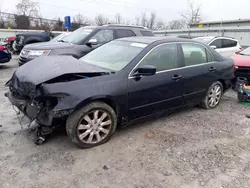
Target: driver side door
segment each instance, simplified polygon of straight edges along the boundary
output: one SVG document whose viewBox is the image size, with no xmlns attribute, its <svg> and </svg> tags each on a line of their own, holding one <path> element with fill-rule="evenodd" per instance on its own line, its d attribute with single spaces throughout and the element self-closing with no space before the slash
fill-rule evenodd
<svg viewBox="0 0 250 188">
<path fill-rule="evenodd" d="M 180 66 L 181 66 L 181 55 L 179 55 L 179 46 L 176 44 L 161 44 L 152 49 L 137 65 L 130 74 L 128 81 L 128 96 L 129 118 L 130 121 L 146 116 L 170 109 L 172 109 L 183 105 L 183 100 L 182 96 L 183 92 L 183 84 Z M 149 76 L 133 77 L 133 75 L 136 71 L 136 67 L 139 67 L 143 65 L 150 65 L 156 67 L 156 74 Z"/>
</svg>

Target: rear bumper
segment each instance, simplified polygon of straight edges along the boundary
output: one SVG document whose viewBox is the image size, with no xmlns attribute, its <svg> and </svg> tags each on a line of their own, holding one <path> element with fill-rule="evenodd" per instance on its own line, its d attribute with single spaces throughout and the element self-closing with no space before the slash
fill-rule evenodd
<svg viewBox="0 0 250 188">
<path fill-rule="evenodd" d="M 10 61 L 12 57 L 10 53 L 8 54 L 7 54 L 2 58 L 0 58 L 0 63 L 6 63 Z"/>
</svg>

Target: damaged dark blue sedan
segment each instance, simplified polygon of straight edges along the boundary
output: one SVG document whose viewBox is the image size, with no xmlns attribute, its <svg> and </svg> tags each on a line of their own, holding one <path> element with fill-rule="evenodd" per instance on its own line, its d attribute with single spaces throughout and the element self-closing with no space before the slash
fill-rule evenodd
<svg viewBox="0 0 250 188">
<path fill-rule="evenodd" d="M 118 125 L 124 126 L 139 119 L 186 106 L 199 105 L 206 109 L 215 108 L 219 103 L 223 94 L 231 85 L 231 81 L 234 77 L 234 65 L 233 60 L 224 58 L 207 45 L 188 39 L 175 38 L 143 37 L 131 37 L 113 41 L 102 46 L 88 54 L 79 60 L 68 56 L 40 57 L 17 69 L 8 83 L 9 91 L 6 95 L 12 104 L 25 114 L 32 121 L 36 121 L 38 125 L 38 138 L 43 142 L 47 135 L 61 125 L 66 125 L 66 131 L 71 141 L 81 148 L 89 148 L 108 142 Z"/>
</svg>

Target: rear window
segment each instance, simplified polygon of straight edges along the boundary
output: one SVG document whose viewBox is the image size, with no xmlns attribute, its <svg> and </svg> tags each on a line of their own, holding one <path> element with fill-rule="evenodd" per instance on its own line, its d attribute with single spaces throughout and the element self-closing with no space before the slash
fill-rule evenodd
<svg viewBox="0 0 250 188">
<path fill-rule="evenodd" d="M 238 46 L 237 45 L 237 41 L 227 39 L 223 39 L 222 42 L 223 48 L 234 47 Z"/>
<path fill-rule="evenodd" d="M 140 31 L 140 33 L 144 36 L 154 36 L 152 32 L 150 31 Z"/>
<path fill-rule="evenodd" d="M 117 38 L 121 38 L 128 37 L 136 36 L 134 32 L 131 30 L 121 29 L 120 29 L 116 30 L 116 32 Z"/>
</svg>

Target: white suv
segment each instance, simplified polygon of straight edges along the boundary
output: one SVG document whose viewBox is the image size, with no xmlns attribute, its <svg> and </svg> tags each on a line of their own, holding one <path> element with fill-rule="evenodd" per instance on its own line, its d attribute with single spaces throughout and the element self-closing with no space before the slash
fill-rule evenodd
<svg viewBox="0 0 250 188">
<path fill-rule="evenodd" d="M 230 57 L 234 55 L 234 53 L 240 51 L 242 48 L 238 41 L 236 39 L 228 37 L 219 37 L 208 36 L 204 37 L 197 37 L 193 39 L 196 40 L 206 43 L 213 48 L 222 55 L 226 57 Z"/>
</svg>

